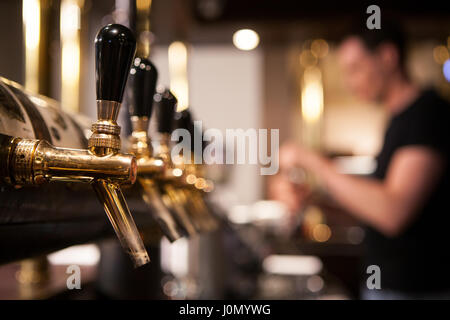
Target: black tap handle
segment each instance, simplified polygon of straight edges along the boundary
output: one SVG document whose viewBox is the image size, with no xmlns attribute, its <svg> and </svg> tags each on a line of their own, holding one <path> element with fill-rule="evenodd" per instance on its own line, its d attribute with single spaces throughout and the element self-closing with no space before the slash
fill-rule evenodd
<svg viewBox="0 0 450 320">
<path fill-rule="evenodd" d="M 174 117 L 175 119 L 175 128 L 185 129 L 189 131 L 192 136 L 193 136 L 194 132 L 194 125 L 193 121 L 192 116 L 189 110 L 188 111 L 187 109 L 180 112 L 176 112 Z"/>
<path fill-rule="evenodd" d="M 172 94 L 170 90 L 166 89 L 162 91 L 155 94 L 154 99 L 156 103 L 155 110 L 158 127 L 158 133 L 165 133 L 170 134 L 172 131 L 174 123 L 174 117 L 176 109 L 177 101 L 176 97 Z"/>
<path fill-rule="evenodd" d="M 190 133 L 191 137 L 199 136 L 203 137 L 203 132 L 200 131 L 198 127 L 194 125 L 194 122 L 193 117 L 189 109 L 186 109 L 180 112 L 176 112 L 174 117 L 175 119 L 175 128 L 185 129 Z M 204 150 L 205 148 L 208 144 L 209 143 L 202 140 L 201 145 L 201 150 Z M 192 139 L 191 142 L 191 151 L 194 151 L 194 139 Z"/>
<path fill-rule="evenodd" d="M 153 99 L 156 89 L 158 74 L 156 67 L 148 59 L 136 57 L 130 70 L 129 82 L 127 90 L 128 102 L 130 116 L 145 117 L 150 118 L 152 111 Z"/>
<path fill-rule="evenodd" d="M 191 137 L 196 137 L 195 136 L 195 134 L 196 128 L 195 128 L 191 113 L 188 109 L 186 109 L 178 113 L 177 111 L 175 114 L 175 129 L 184 129 L 188 131 L 190 133 Z M 194 149 L 195 143 L 193 138 L 191 138 L 191 144 L 190 149 L 193 153 Z"/>
<path fill-rule="evenodd" d="M 98 33 L 95 40 L 96 72 L 96 76 L 97 100 L 107 100 L 111 101 L 122 102 L 123 95 L 130 67 L 136 48 L 136 39 L 132 32 L 125 26 L 118 24 L 109 24 L 101 29 Z"/>
</svg>

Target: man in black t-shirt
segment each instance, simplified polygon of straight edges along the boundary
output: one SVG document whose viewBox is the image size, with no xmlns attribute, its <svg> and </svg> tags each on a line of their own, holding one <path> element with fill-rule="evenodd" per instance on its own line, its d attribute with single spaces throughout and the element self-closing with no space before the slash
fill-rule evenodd
<svg viewBox="0 0 450 320">
<path fill-rule="evenodd" d="M 364 278 L 363 287 L 363 298 L 388 299 L 405 299 L 450 298 L 450 217 L 450 172 L 448 162 L 450 151 L 450 106 L 432 90 L 421 90 L 410 81 L 405 70 L 404 43 L 402 35 L 395 27 L 383 25 L 382 30 L 365 30 L 350 35 L 339 45 L 338 56 L 343 72 L 343 79 L 354 93 L 366 100 L 378 102 L 386 108 L 390 119 L 382 149 L 377 158 L 377 170 L 371 179 L 340 174 L 328 159 L 317 153 L 301 146 L 291 143 L 282 146 L 280 156 L 280 169 L 284 169 L 299 166 L 317 175 L 333 198 L 344 208 L 367 225 L 365 269 L 371 265 L 379 266 L 381 273 L 381 289 L 368 289 Z M 302 190 L 289 183 L 288 179 L 280 175 L 270 187 L 272 197 L 285 202 L 292 211 L 297 211 L 304 202 Z"/>
</svg>

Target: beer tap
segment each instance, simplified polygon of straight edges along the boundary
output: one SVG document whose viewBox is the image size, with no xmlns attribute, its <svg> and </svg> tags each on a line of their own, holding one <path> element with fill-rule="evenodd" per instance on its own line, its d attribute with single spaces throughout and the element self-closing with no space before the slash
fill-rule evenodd
<svg viewBox="0 0 450 320">
<path fill-rule="evenodd" d="M 161 88 L 154 97 L 156 104 L 155 115 L 156 113 L 157 126 L 159 137 L 159 142 L 155 154 L 164 161 L 166 169 L 163 174 L 159 178 L 159 185 L 168 206 L 173 208 L 176 213 L 178 218 L 185 228 L 189 235 L 194 235 L 201 229 L 196 221 L 196 217 L 189 211 L 186 205 L 185 199 L 181 197 L 177 188 L 182 177 L 182 170 L 174 165 L 170 152 L 170 137 L 173 127 L 174 116 L 177 103 L 177 99 L 169 90 Z"/>
<path fill-rule="evenodd" d="M 173 128 L 174 118 L 175 113 L 176 99 L 168 89 L 154 96 L 157 101 L 156 110 L 158 121 L 158 129 L 160 136 L 159 145 L 157 151 L 159 156 L 161 156 L 172 169 L 166 172 L 165 180 L 171 182 L 165 186 L 166 193 L 170 194 L 172 199 L 184 207 L 194 224 L 197 230 L 202 231 L 211 231 L 213 227 L 211 219 L 205 215 L 205 208 L 197 198 L 198 194 L 193 194 L 191 190 L 192 185 L 186 183 L 186 170 L 187 166 L 181 162 L 174 164 L 171 158 L 170 136 Z M 175 171 L 176 175 L 173 174 Z"/>
<path fill-rule="evenodd" d="M 0 176 L 0 181 L 13 185 L 40 185 L 54 181 L 77 182 L 82 182 L 91 184 L 109 219 L 122 246 L 137 267 L 149 263 L 149 257 L 127 205 L 120 186 L 124 184 L 131 184 L 135 182 L 137 169 L 136 160 L 133 155 L 120 153 L 121 144 L 120 137 L 120 127 L 116 122 L 121 103 L 128 74 L 136 46 L 136 41 L 131 31 L 122 25 L 112 24 L 101 29 L 97 35 L 95 41 L 97 104 L 98 119 L 92 126 L 92 134 L 88 142 L 88 149 L 74 149 L 55 147 L 45 140 L 39 139 L 25 139 L 17 137 L 11 137 L 6 143 L 4 142 L 0 151 L 0 162 L 3 166 Z"/>
<path fill-rule="evenodd" d="M 211 231 L 217 228 L 217 221 L 211 211 L 208 207 L 204 199 L 205 194 L 204 190 L 208 187 L 208 183 L 204 176 L 203 168 L 199 165 L 193 163 L 194 158 L 192 144 L 191 147 L 191 153 L 186 155 L 181 158 L 182 162 L 177 165 L 183 170 L 182 180 L 181 178 L 179 191 L 181 194 L 180 196 L 184 198 L 191 212 L 195 214 L 200 222 L 200 228 L 204 231 Z M 194 130 L 196 130 L 191 114 L 187 109 L 176 114 L 176 126 L 179 128 L 184 129 L 190 132 L 191 136 L 195 136 Z"/>
<path fill-rule="evenodd" d="M 153 101 L 153 97 L 155 93 L 158 74 L 157 70 L 153 63 L 147 59 L 142 57 L 136 57 L 133 62 L 130 72 L 129 81 L 127 91 L 127 100 L 132 127 L 132 133 L 129 139 L 130 147 L 129 151 L 136 156 L 138 172 L 137 183 L 138 187 L 143 198 L 146 203 L 152 210 L 154 217 L 164 234 L 170 241 L 174 241 L 183 236 L 184 230 L 180 228 L 173 216 L 174 215 L 166 205 L 163 200 L 163 195 L 160 193 L 155 179 L 163 173 L 165 169 L 165 163 L 162 158 L 153 156 L 153 150 L 150 138 L 148 134 L 149 124 L 151 118 Z"/>
</svg>

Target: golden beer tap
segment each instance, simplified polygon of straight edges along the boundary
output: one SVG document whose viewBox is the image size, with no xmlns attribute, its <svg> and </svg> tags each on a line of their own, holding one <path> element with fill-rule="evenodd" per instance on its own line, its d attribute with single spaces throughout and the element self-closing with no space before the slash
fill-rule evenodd
<svg viewBox="0 0 450 320">
<path fill-rule="evenodd" d="M 11 137 L 8 141 L 4 142 L 0 150 L 0 161 L 4 166 L 1 171 L 0 181 L 13 185 L 40 185 L 54 181 L 77 182 L 82 182 L 91 184 L 105 211 L 122 246 L 131 258 L 136 267 L 149 263 L 149 257 L 145 248 L 121 190 L 120 185 L 125 184 L 131 184 L 135 182 L 137 169 L 136 160 L 133 155 L 120 153 L 121 144 L 120 137 L 120 127 L 116 121 L 121 104 L 124 90 L 136 46 L 135 38 L 129 29 L 121 25 L 113 24 L 105 27 L 100 30 L 95 39 L 96 64 L 97 104 L 98 119 L 92 126 L 92 134 L 88 142 L 88 149 L 74 149 L 55 147 L 45 140 L 37 139 L 25 139 L 17 137 Z"/>
<path fill-rule="evenodd" d="M 173 94 L 168 90 L 161 89 L 156 93 L 154 97 L 156 104 L 156 110 L 155 110 L 159 136 L 159 142 L 154 154 L 164 162 L 165 171 L 157 177 L 159 187 L 164 201 L 168 207 L 172 209 L 175 213 L 178 220 L 189 236 L 195 235 L 200 229 L 197 224 L 195 218 L 187 208 L 184 199 L 180 197 L 178 187 L 181 180 L 182 171 L 173 164 L 170 152 L 170 135 L 173 126 L 174 116 L 177 100 Z"/>
<path fill-rule="evenodd" d="M 188 202 L 192 207 L 192 209 L 199 213 L 202 225 L 202 229 L 207 232 L 215 230 L 218 226 L 217 220 L 206 203 L 204 197 L 205 199 L 206 194 L 205 190 L 210 187 L 211 181 L 207 181 L 204 177 L 203 171 L 201 166 L 190 163 L 185 165 L 184 175 L 185 177 L 181 190 L 186 194 L 186 198 Z"/>
<path fill-rule="evenodd" d="M 142 57 L 136 57 L 131 67 L 127 92 L 128 99 L 127 100 L 132 127 L 132 133 L 129 139 L 129 151 L 136 156 L 138 170 L 137 185 L 144 200 L 151 209 L 155 219 L 164 234 L 170 241 L 174 241 L 181 237 L 185 234 L 190 235 L 182 222 L 177 222 L 176 216 L 177 214 L 172 207 L 172 204 L 167 205 L 167 196 L 160 192 L 156 179 L 164 173 L 166 169 L 166 164 L 161 157 L 154 157 L 151 140 L 148 134 L 149 124 L 151 118 L 153 101 L 157 81 L 158 73 L 156 68 L 151 61 Z"/>
<path fill-rule="evenodd" d="M 176 164 L 172 161 L 170 140 L 170 136 L 173 126 L 176 102 L 177 103 L 176 99 L 168 89 L 154 96 L 157 101 L 156 110 L 158 121 L 158 130 L 160 134 L 159 147 L 158 145 L 157 154 L 164 159 L 171 170 L 168 170 L 164 180 L 171 183 L 165 183 L 165 189 L 172 199 L 184 207 L 198 231 L 210 231 L 217 226 L 209 213 L 198 191 L 193 184 L 188 183 L 189 179 L 193 177 L 191 169 L 196 167 L 181 161 L 182 157 L 178 157 Z M 187 129 L 185 125 L 181 125 L 180 129 Z"/>
<path fill-rule="evenodd" d="M 209 208 L 205 201 L 206 194 L 205 190 L 209 188 L 212 183 L 204 178 L 204 168 L 202 165 L 194 163 L 194 149 L 191 145 L 191 153 L 183 157 L 184 163 L 182 165 L 184 169 L 183 174 L 184 178 L 182 182 L 182 187 L 181 189 L 186 195 L 187 200 L 200 217 L 203 230 L 208 232 L 214 230 L 219 226 L 215 216 Z M 195 131 L 196 129 L 190 112 L 187 109 L 177 113 L 176 118 L 176 127 L 190 131 L 191 136 L 195 136 Z"/>
</svg>

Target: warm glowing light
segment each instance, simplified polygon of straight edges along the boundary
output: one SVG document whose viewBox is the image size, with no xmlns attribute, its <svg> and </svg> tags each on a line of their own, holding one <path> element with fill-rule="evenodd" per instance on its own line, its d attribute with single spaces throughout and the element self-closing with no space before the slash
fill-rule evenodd
<svg viewBox="0 0 450 320">
<path fill-rule="evenodd" d="M 304 223 L 308 225 L 314 225 L 322 223 L 323 219 L 323 214 L 320 208 L 316 206 L 309 206 L 305 209 L 304 218 Z"/>
<path fill-rule="evenodd" d="M 178 112 L 182 111 L 188 108 L 189 104 L 189 91 L 187 75 L 187 48 L 185 44 L 178 41 L 171 44 L 168 49 L 168 56 L 170 79 L 170 89 L 177 99 L 178 100 L 177 109 Z"/>
<path fill-rule="evenodd" d="M 73 264 L 82 265 L 87 265 L 94 266 L 99 262 L 100 258 L 100 251 L 97 245 L 93 244 L 88 244 L 86 245 L 78 245 L 67 248 L 53 253 L 48 256 L 49 262 L 53 265 L 69 265 Z"/>
<path fill-rule="evenodd" d="M 449 52 L 446 46 L 442 45 L 438 45 L 440 46 L 436 46 L 433 50 L 433 55 L 434 59 L 437 63 L 442 64 L 447 60 L 449 59 Z"/>
<path fill-rule="evenodd" d="M 206 185 L 204 189 L 202 189 L 206 192 L 212 192 L 214 189 L 214 182 L 210 180 L 206 180 Z"/>
<path fill-rule="evenodd" d="M 181 169 L 179 168 L 175 168 L 172 170 L 172 174 L 176 177 L 180 177 L 182 174 L 183 173 Z"/>
<path fill-rule="evenodd" d="M 79 62 L 80 56 L 79 47 L 76 43 L 70 42 L 66 42 L 62 47 L 62 67 L 63 85 L 72 84 L 78 81 L 79 77 Z"/>
<path fill-rule="evenodd" d="M 325 242 L 329 240 L 331 236 L 331 229 L 325 224 L 319 224 L 315 226 L 314 227 L 312 233 L 314 240 L 315 240 L 319 242 Z"/>
<path fill-rule="evenodd" d="M 23 0 L 23 18 L 25 25 L 25 43 L 28 49 L 35 49 L 39 46 L 40 32 L 40 4 L 39 0 Z"/>
<path fill-rule="evenodd" d="M 195 187 L 198 189 L 203 189 L 207 186 L 206 183 L 205 179 L 201 178 L 198 178 L 195 182 Z"/>
<path fill-rule="evenodd" d="M 305 68 L 315 66 L 317 63 L 317 57 L 313 54 L 311 50 L 304 50 L 300 55 L 300 62 L 301 66 Z"/>
<path fill-rule="evenodd" d="M 318 58 L 322 58 L 326 56 L 328 54 L 329 48 L 328 44 L 325 40 L 321 39 L 315 39 L 311 44 L 311 50 L 312 54 Z"/>
<path fill-rule="evenodd" d="M 191 174 L 189 174 L 188 176 L 187 174 L 186 181 L 186 182 L 190 184 L 194 184 L 195 183 L 197 179 L 195 175 Z"/>
<path fill-rule="evenodd" d="M 183 156 L 179 155 L 174 155 L 172 159 L 173 163 L 177 165 L 183 165 L 184 163 L 184 161 Z"/>
<path fill-rule="evenodd" d="M 303 77 L 303 83 L 301 99 L 302 107 L 302 114 L 304 121 L 311 123 L 315 123 L 321 118 L 323 111 L 323 89 L 321 77 L 321 71 L 317 68 L 313 67 L 305 70 Z"/>
<path fill-rule="evenodd" d="M 80 41 L 79 37 L 80 21 L 80 7 L 77 0 L 63 0 L 61 4 L 60 30 L 61 44 L 61 80 L 61 104 L 64 109 L 75 112 L 79 112 L 79 89 L 80 67 Z"/>
<path fill-rule="evenodd" d="M 322 262 L 318 257 L 314 256 L 292 255 L 268 255 L 263 261 L 263 267 L 264 271 L 274 274 L 289 275 L 315 275 L 321 272 L 323 266 Z"/>
<path fill-rule="evenodd" d="M 139 10 L 143 10 L 147 9 L 151 7 L 152 0 L 136 0 L 136 8 Z"/>
<path fill-rule="evenodd" d="M 448 59 L 443 65 L 443 73 L 445 78 L 449 83 L 450 81 L 450 59 Z"/>
<path fill-rule="evenodd" d="M 256 48 L 258 46 L 259 42 L 259 36 L 254 30 L 248 29 L 243 29 L 236 31 L 233 35 L 233 43 L 238 49 L 246 51 L 252 50 Z"/>
<path fill-rule="evenodd" d="M 78 4 L 77 0 L 63 0 L 61 6 L 61 13 L 60 30 L 61 34 L 66 38 L 73 38 L 77 37 L 80 26 L 80 8 Z"/>
<path fill-rule="evenodd" d="M 23 12 L 24 35 L 25 41 L 25 88 L 31 91 L 38 92 L 39 88 L 39 80 L 38 76 L 39 68 L 39 53 L 40 31 L 40 4 L 39 0 L 23 0 L 22 4 Z"/>
</svg>

